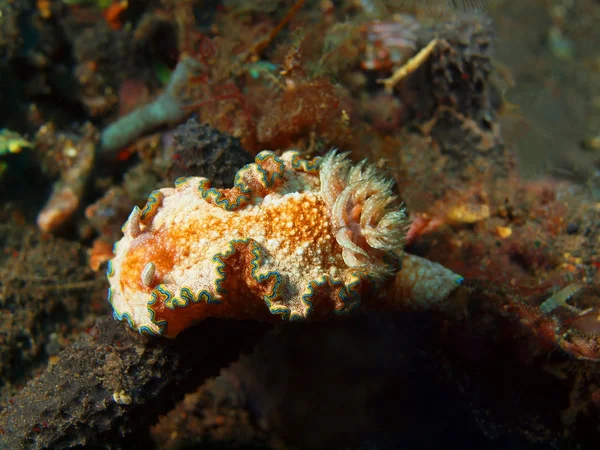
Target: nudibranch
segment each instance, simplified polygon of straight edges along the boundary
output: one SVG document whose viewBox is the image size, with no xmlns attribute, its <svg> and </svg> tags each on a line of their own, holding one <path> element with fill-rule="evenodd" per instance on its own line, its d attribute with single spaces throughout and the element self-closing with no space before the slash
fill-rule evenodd
<svg viewBox="0 0 600 450">
<path fill-rule="evenodd" d="M 288 151 L 279 156 L 269 150 L 257 154 L 255 161 L 237 172 L 232 189 L 213 189 L 206 178 L 192 177 L 176 180 L 174 188 L 163 188 L 152 193 L 143 209 L 135 207 L 123 227 L 124 237 L 115 245 L 114 256 L 108 267 L 109 299 L 117 319 L 127 321 L 131 327 L 141 333 L 173 337 L 189 326 L 207 317 L 222 317 L 265 320 L 297 320 L 327 317 L 352 311 L 359 306 L 362 292 L 368 285 L 388 277 L 397 270 L 408 223 L 407 214 L 392 192 L 393 183 L 380 175 L 375 167 L 364 162 L 354 165 L 346 155 L 331 151 L 324 157 L 305 161 L 296 151 Z"/>
</svg>

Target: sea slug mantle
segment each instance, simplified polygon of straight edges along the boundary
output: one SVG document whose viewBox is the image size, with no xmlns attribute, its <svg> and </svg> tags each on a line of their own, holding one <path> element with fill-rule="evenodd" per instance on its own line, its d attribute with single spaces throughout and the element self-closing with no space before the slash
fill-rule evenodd
<svg viewBox="0 0 600 450">
<path fill-rule="evenodd" d="M 115 246 L 115 256 L 108 266 L 109 299 L 117 319 L 127 321 L 132 328 L 142 333 L 174 337 L 187 327 L 207 317 L 271 320 L 275 319 L 294 320 L 322 318 L 351 311 L 359 306 L 361 293 L 368 284 L 387 277 L 396 271 L 408 222 L 405 211 L 391 192 L 393 182 L 384 179 L 374 167 L 362 162 L 355 165 L 344 155 L 331 150 L 325 157 L 312 160 L 301 159 L 298 152 L 288 151 L 279 156 L 268 150 L 257 155 L 255 162 L 237 171 L 232 189 L 214 189 L 206 178 L 194 177 L 176 180 L 175 187 L 153 191 L 143 209 L 135 207 L 123 228 L 124 236 Z"/>
</svg>

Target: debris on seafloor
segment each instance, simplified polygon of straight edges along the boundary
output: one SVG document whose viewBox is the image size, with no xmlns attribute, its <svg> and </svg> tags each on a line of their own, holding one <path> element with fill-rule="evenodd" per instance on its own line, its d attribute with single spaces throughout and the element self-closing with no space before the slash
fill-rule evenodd
<svg viewBox="0 0 600 450">
<path fill-rule="evenodd" d="M 435 47 L 438 43 L 438 39 L 434 39 L 423 48 L 414 56 L 410 59 L 402 66 L 394 70 L 394 72 L 390 78 L 379 80 L 377 81 L 384 85 L 387 92 L 391 94 L 396 84 L 419 68 L 430 55 L 434 51 Z"/>
<path fill-rule="evenodd" d="M 32 144 L 17 133 L 11 131 L 6 129 L 0 129 L 0 155 L 11 153 L 18 153 L 24 148 L 31 148 Z"/>
<path fill-rule="evenodd" d="M 0 158 L 4 155 L 20 153 L 24 148 L 31 148 L 32 144 L 17 133 L 14 132 L 7 129 L 0 129 Z M 6 161 L 0 160 L 0 181 L 4 173 L 8 169 L 8 165 Z"/>
<path fill-rule="evenodd" d="M 85 189 L 94 166 L 96 145 L 98 139 L 96 129 L 89 123 L 85 128 L 84 135 L 76 141 L 70 137 L 54 135 L 53 131 L 42 131 L 38 132 L 39 147 L 53 147 L 54 151 L 64 155 L 71 163 L 61 172 L 61 178 L 53 186 L 53 190 L 46 204 L 40 212 L 37 218 L 37 223 L 42 232 L 54 232 L 72 218 L 73 214 L 81 205 L 81 200 L 85 193 Z"/>
<path fill-rule="evenodd" d="M 582 313 L 578 309 L 568 304 L 567 301 L 583 288 L 581 285 L 575 283 L 568 286 L 558 292 L 554 294 L 542 303 L 539 307 L 541 312 L 545 314 L 549 314 L 555 309 L 559 307 L 564 307 L 572 311 L 579 313 Z"/>
</svg>

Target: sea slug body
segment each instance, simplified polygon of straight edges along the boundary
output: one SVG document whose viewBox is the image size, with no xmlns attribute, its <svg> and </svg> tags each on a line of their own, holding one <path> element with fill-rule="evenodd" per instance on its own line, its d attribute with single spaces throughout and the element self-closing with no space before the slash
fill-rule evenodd
<svg viewBox="0 0 600 450">
<path fill-rule="evenodd" d="M 323 158 L 304 161 L 297 152 L 289 151 L 280 156 L 264 150 L 248 165 L 238 171 L 232 189 L 214 189 L 206 178 L 194 177 L 176 180 L 175 187 L 152 192 L 144 208 L 135 207 L 123 228 L 124 236 L 115 246 L 115 256 L 108 267 L 109 297 L 116 319 L 127 321 L 132 328 L 142 333 L 173 337 L 191 325 L 207 317 L 221 317 L 263 320 L 300 320 L 327 317 L 352 311 L 360 305 L 360 297 L 367 285 L 387 277 L 396 271 L 407 226 L 406 214 L 391 191 L 392 183 L 380 176 L 375 168 L 363 162 L 355 165 L 345 155 L 332 151 Z"/>
</svg>

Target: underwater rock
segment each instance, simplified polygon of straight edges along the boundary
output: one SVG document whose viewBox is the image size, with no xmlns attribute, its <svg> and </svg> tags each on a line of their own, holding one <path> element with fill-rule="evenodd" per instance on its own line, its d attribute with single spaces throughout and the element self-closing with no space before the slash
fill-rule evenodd
<svg viewBox="0 0 600 450">
<path fill-rule="evenodd" d="M 39 377 L 28 384 L 0 414 L 0 448 L 21 449 L 71 448 L 79 446 L 94 447 L 101 442 L 104 448 L 137 448 L 143 446 L 144 433 L 133 433 L 151 425 L 181 397 L 205 378 L 216 375 L 222 366 L 238 358 L 240 351 L 249 351 L 265 330 L 264 326 L 252 323 L 232 322 L 208 322 L 187 336 L 194 342 L 207 342 L 218 341 L 219 345 L 208 345 L 199 353 L 198 345 L 186 345 L 186 338 L 177 341 L 151 340 L 130 332 L 109 318 L 101 318 L 90 332 L 81 336 L 76 342 L 58 355 L 58 360 Z"/>
<path fill-rule="evenodd" d="M 219 188 L 229 187 L 238 169 L 238 168 L 252 162 L 252 157 L 241 145 L 239 140 L 206 124 L 200 124 L 195 118 L 191 118 L 184 124 L 175 129 L 173 133 L 173 138 L 175 142 L 172 158 L 174 162 L 170 176 L 172 180 L 183 176 L 200 175 L 210 179 L 213 186 Z"/>
</svg>

